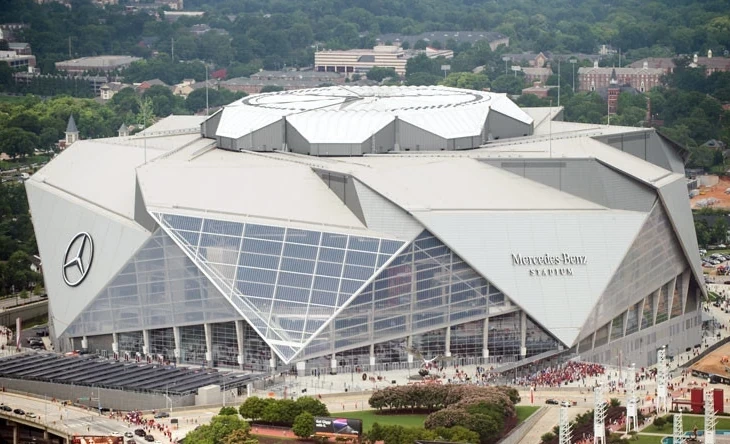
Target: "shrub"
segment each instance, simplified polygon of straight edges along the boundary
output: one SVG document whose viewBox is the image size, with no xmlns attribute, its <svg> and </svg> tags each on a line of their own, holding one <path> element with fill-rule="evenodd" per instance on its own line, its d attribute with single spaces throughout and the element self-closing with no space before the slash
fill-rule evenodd
<svg viewBox="0 0 730 444">
<path fill-rule="evenodd" d="M 552 441 L 555 437 L 555 435 L 553 433 L 549 432 L 545 433 L 541 436 L 541 441 L 542 443 L 546 443 Z"/>
<path fill-rule="evenodd" d="M 666 420 L 662 417 L 656 417 L 653 423 L 656 427 L 660 428 L 664 426 L 666 424 Z"/>
<path fill-rule="evenodd" d="M 308 438 L 314 434 L 314 416 L 310 413 L 305 411 L 299 414 L 295 419 L 293 425 L 292 430 L 296 436 L 303 438 Z"/>
</svg>

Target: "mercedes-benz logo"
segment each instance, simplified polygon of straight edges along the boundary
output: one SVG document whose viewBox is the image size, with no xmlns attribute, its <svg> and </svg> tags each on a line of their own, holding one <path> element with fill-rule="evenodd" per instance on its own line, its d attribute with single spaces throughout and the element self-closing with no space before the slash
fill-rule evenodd
<svg viewBox="0 0 730 444">
<path fill-rule="evenodd" d="M 80 232 L 72 239 L 67 248 L 65 253 L 62 272 L 65 283 L 72 287 L 77 286 L 84 280 L 88 273 L 93 259 L 93 241 L 90 235 L 85 232 Z"/>
</svg>

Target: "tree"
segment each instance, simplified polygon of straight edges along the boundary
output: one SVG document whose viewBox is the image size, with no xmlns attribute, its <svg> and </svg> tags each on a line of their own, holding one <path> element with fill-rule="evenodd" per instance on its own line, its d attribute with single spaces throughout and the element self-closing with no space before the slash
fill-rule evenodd
<svg viewBox="0 0 730 444">
<path fill-rule="evenodd" d="M 399 78 L 394 68 L 386 67 L 377 67 L 377 66 L 370 69 L 367 74 L 367 78 L 374 81 L 381 82 L 386 78 Z"/>
<path fill-rule="evenodd" d="M 325 404 L 318 400 L 312 397 L 305 396 L 299 397 L 296 401 L 297 406 L 303 411 L 311 414 L 314 416 L 329 416 L 329 412 Z"/>
<path fill-rule="evenodd" d="M 12 158 L 22 158 L 33 154 L 35 149 L 40 143 L 37 135 L 16 127 L 11 127 L 0 131 L 0 151 L 5 153 Z"/>
<path fill-rule="evenodd" d="M 727 242 L 728 225 L 724 217 L 716 219 L 712 227 L 711 234 L 711 242 L 718 244 L 723 244 Z"/>
<path fill-rule="evenodd" d="M 694 222 L 697 239 L 699 245 L 704 247 L 710 244 L 711 238 L 711 234 L 708 226 L 706 220 L 695 220 Z"/>
<path fill-rule="evenodd" d="M 219 415 L 238 415 L 238 411 L 235 407 L 229 406 L 225 407 L 222 407 L 219 412 Z"/>
<path fill-rule="evenodd" d="M 458 88 L 477 90 L 483 90 L 489 87 L 489 79 L 486 75 L 479 73 L 478 74 L 469 72 L 455 72 L 450 74 L 440 82 L 441 85 Z"/>
<path fill-rule="evenodd" d="M 520 94 L 524 86 L 524 78 L 520 76 L 508 75 L 503 74 L 493 80 L 491 84 L 493 92 L 513 94 Z"/>
<path fill-rule="evenodd" d="M 274 402 L 274 400 L 260 398 L 255 396 L 252 396 L 247 398 L 245 402 L 239 407 L 239 413 L 243 418 L 253 420 L 251 421 L 256 421 L 262 418 L 264 411 L 269 403 Z"/>
<path fill-rule="evenodd" d="M 186 435 L 185 441 L 200 444 L 218 444 L 222 442 L 236 431 L 243 431 L 246 436 L 250 430 L 250 425 L 236 416 L 230 415 L 219 415 L 212 417 L 210 424 L 202 425 Z"/>
<path fill-rule="evenodd" d="M 303 438 L 308 438 L 314 434 L 314 416 L 310 413 L 305 411 L 299 414 L 295 419 L 293 425 L 292 430 L 296 436 Z"/>
<path fill-rule="evenodd" d="M 283 87 L 275 85 L 267 85 L 263 86 L 260 92 L 262 93 L 283 91 L 284 89 Z"/>
</svg>

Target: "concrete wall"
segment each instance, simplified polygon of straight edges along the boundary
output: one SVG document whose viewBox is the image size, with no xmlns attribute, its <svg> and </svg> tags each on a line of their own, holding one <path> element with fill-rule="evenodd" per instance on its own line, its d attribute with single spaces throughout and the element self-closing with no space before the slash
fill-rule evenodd
<svg viewBox="0 0 730 444">
<path fill-rule="evenodd" d="M 3 310 L 0 310 L 0 324 L 11 328 L 15 327 L 16 318 L 20 317 L 23 322 L 27 320 L 47 315 L 48 313 L 48 301 L 45 300 Z"/>
<path fill-rule="evenodd" d="M 42 397 L 55 398 L 59 400 L 71 400 L 80 405 L 85 405 L 97 409 L 100 402 L 102 408 L 107 408 L 117 410 L 130 410 L 135 409 L 148 410 L 169 408 L 170 404 L 166 399 L 164 394 L 135 392 L 84 386 L 51 383 L 39 381 L 4 378 L 0 378 L 0 384 L 4 387 L 22 393 L 34 394 Z M 181 406 L 195 406 L 195 394 L 182 396 L 169 395 L 173 408 Z M 101 400 L 75 402 L 80 397 L 93 398 L 98 398 Z"/>
</svg>

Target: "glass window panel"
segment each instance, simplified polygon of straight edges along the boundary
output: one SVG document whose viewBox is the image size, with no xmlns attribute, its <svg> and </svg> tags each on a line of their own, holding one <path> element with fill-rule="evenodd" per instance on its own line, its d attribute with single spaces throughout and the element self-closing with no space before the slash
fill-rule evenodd
<svg viewBox="0 0 730 444">
<path fill-rule="evenodd" d="M 354 294 L 359 288 L 363 283 L 359 281 L 354 281 L 346 279 L 342 279 L 340 292 L 350 295 Z"/>
<path fill-rule="evenodd" d="M 278 284 L 281 285 L 304 288 L 308 290 L 311 286 L 312 282 L 312 275 L 298 274 L 296 273 L 284 272 L 283 271 L 279 273 L 279 280 Z"/>
<path fill-rule="evenodd" d="M 316 274 L 321 275 L 335 277 L 339 278 L 342 273 L 342 265 L 338 264 L 329 263 L 323 262 L 318 262 L 316 269 L 317 270 Z"/>
<path fill-rule="evenodd" d="M 371 252 L 377 253 L 379 246 L 379 240 L 377 239 L 364 237 L 350 236 L 348 243 L 348 250 L 355 250 Z"/>
<path fill-rule="evenodd" d="M 245 229 L 245 237 L 250 238 L 261 239 L 275 241 L 283 241 L 285 229 L 280 227 L 267 226 L 263 225 L 251 224 L 246 224 Z"/>
<path fill-rule="evenodd" d="M 335 306 L 337 301 L 337 294 L 323 291 L 316 291 L 316 290 L 312 292 L 311 304 L 316 304 L 328 306 Z"/>
<path fill-rule="evenodd" d="M 683 273 L 677 276 L 675 287 L 672 292 L 672 296 L 671 311 L 670 316 L 672 319 L 682 315 L 681 293 L 683 290 Z"/>
<path fill-rule="evenodd" d="M 282 243 L 266 241 L 254 239 L 250 239 L 246 238 L 243 242 L 242 251 L 244 252 L 257 253 L 271 255 L 281 255 Z"/>
<path fill-rule="evenodd" d="M 378 268 L 383 266 L 387 261 L 390 257 L 391 256 L 380 254 L 382 255 L 378 255 L 377 264 L 377 266 Z"/>
<path fill-rule="evenodd" d="M 242 281 L 246 281 L 260 283 L 264 283 L 273 284 L 276 282 L 276 278 L 277 272 L 272 270 L 268 270 L 252 268 L 248 267 L 239 267 L 238 269 L 237 280 Z"/>
<path fill-rule="evenodd" d="M 399 248 L 403 245 L 403 242 L 388 240 L 382 239 L 380 245 L 380 254 L 392 255 L 396 253 Z"/>
<path fill-rule="evenodd" d="M 322 245 L 329 247 L 342 248 L 342 249 L 346 248 L 347 244 L 347 237 L 346 235 L 331 233 L 322 233 Z"/>
<path fill-rule="evenodd" d="M 618 316 L 613 319 L 611 329 L 611 335 L 610 340 L 614 340 L 623 337 L 624 320 L 626 313 L 624 312 Z"/>
<path fill-rule="evenodd" d="M 310 260 L 287 258 L 282 258 L 281 265 L 281 270 L 301 273 L 312 274 L 314 271 L 315 266 L 315 262 Z"/>
<path fill-rule="evenodd" d="M 356 251 L 348 251 L 347 253 L 346 262 L 347 264 L 363 266 L 374 267 L 376 262 L 376 254 Z"/>
<path fill-rule="evenodd" d="M 206 219 L 203 225 L 203 231 L 209 233 L 221 234 L 230 236 L 241 237 L 243 230 L 243 224 L 234 222 Z"/>
<path fill-rule="evenodd" d="M 314 288 L 318 290 L 323 290 L 328 291 L 337 292 L 339 288 L 339 279 L 327 277 L 320 276 L 316 276 L 314 280 Z"/>
<path fill-rule="evenodd" d="M 264 268 L 273 270 L 277 270 L 279 267 L 279 263 L 280 259 L 278 256 L 274 256 L 255 254 L 244 254 L 242 253 L 240 257 L 239 264 L 245 266 Z"/>
<path fill-rule="evenodd" d="M 237 282 L 236 286 L 240 292 L 244 295 L 248 296 L 252 296 L 264 298 L 269 298 L 273 297 L 274 291 L 274 286 L 270 285 L 254 283 L 246 282 Z"/>
<path fill-rule="evenodd" d="M 295 244 L 288 244 L 288 243 L 284 245 L 284 256 L 289 257 L 306 259 L 315 260 L 317 257 L 317 247 Z"/>
<path fill-rule="evenodd" d="M 313 245 L 319 245 L 320 237 L 320 232 L 305 230 L 295 229 L 289 228 L 286 233 L 286 243 L 295 243 Z"/>
<path fill-rule="evenodd" d="M 174 215 L 170 215 L 166 214 L 162 216 L 163 220 L 169 224 L 172 228 L 193 231 L 200 231 L 202 220 L 201 218 L 184 216 Z"/>
<path fill-rule="evenodd" d="M 425 250 L 430 248 L 439 247 L 443 245 L 436 237 L 431 235 L 426 237 L 418 238 L 415 242 L 415 244 L 418 249 Z"/>
<path fill-rule="evenodd" d="M 276 299 L 282 301 L 289 301 L 303 303 L 307 303 L 309 298 L 309 289 L 287 287 L 279 286 L 276 290 Z"/>
<path fill-rule="evenodd" d="M 320 249 L 318 261 L 324 261 L 336 263 L 341 263 L 344 261 L 345 253 L 347 251 L 343 250 L 330 248 L 324 248 L 324 247 Z"/>
<path fill-rule="evenodd" d="M 211 247 L 213 248 L 231 250 L 236 252 L 239 250 L 240 242 L 240 238 L 235 238 L 227 236 L 219 235 L 215 235 L 203 233 L 200 243 L 200 247 Z"/>
<path fill-rule="evenodd" d="M 654 292 L 645 299 L 644 304 L 642 315 L 641 328 L 642 330 L 651 326 L 654 324 Z"/>
<path fill-rule="evenodd" d="M 366 267 L 361 267 L 350 265 L 345 265 L 344 276 L 345 278 L 356 279 L 364 281 L 371 277 L 373 273 L 373 269 Z"/>
<path fill-rule="evenodd" d="M 179 236 L 188 244 L 193 247 L 197 247 L 199 239 L 199 232 L 179 231 L 174 232 Z"/>
</svg>

